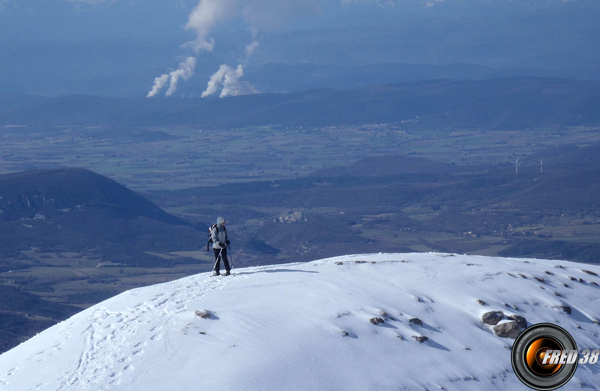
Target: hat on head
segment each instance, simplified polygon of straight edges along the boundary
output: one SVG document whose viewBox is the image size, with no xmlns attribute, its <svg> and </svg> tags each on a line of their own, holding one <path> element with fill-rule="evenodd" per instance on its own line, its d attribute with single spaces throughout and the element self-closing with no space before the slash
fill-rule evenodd
<svg viewBox="0 0 600 391">
<path fill-rule="evenodd" d="M 217 220 L 217 225 L 219 225 L 219 226 L 226 221 L 225 220 L 225 219 L 221 217 L 218 217 Z"/>
</svg>

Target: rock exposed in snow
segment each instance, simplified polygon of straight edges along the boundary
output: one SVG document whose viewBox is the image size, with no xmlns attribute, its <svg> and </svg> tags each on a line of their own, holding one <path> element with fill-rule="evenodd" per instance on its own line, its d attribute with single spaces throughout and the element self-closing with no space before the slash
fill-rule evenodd
<svg viewBox="0 0 600 391">
<path fill-rule="evenodd" d="M 523 330 L 527 328 L 527 321 L 525 317 L 517 315 L 510 315 L 505 317 L 508 319 L 513 320 L 514 320 L 519 328 L 523 329 Z"/>
<path fill-rule="evenodd" d="M 493 327 L 494 334 L 499 337 L 504 338 L 511 338 L 516 339 L 523 330 L 516 321 L 504 323 L 498 324 Z"/>
<path fill-rule="evenodd" d="M 370 319 L 370 323 L 375 324 L 375 325 L 385 323 L 384 319 L 383 319 L 379 317 L 375 317 Z"/>
<path fill-rule="evenodd" d="M 489 311 L 491 312 L 487 312 L 482 315 L 482 319 L 483 323 L 490 325 L 497 325 L 500 321 L 504 319 L 504 313 L 500 311 Z"/>
<path fill-rule="evenodd" d="M 409 318 L 409 323 L 412 324 L 418 325 L 419 326 L 423 326 L 423 322 L 420 319 L 416 318 L 411 318 L 410 320 Z"/>
<path fill-rule="evenodd" d="M 197 310 L 195 311 L 195 315 L 200 317 L 204 319 L 212 317 L 209 311 L 202 309 L 201 310 Z"/>
</svg>

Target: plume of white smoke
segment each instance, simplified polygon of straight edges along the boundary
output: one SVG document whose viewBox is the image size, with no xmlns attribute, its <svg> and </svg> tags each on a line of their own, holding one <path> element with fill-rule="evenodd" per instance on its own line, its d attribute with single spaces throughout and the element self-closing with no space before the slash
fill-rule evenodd
<svg viewBox="0 0 600 391">
<path fill-rule="evenodd" d="M 221 98 L 231 95 L 237 95 L 237 91 L 239 90 L 238 84 L 239 80 L 243 75 L 243 67 L 240 63 L 236 70 L 230 69 L 225 75 L 223 83 L 223 88 L 220 95 Z"/>
<path fill-rule="evenodd" d="M 196 54 L 203 50 L 212 51 L 214 47 L 215 43 L 214 39 L 207 37 L 211 30 L 219 23 L 225 23 L 236 16 L 238 7 L 237 3 L 241 0 L 200 0 L 199 4 L 195 7 L 189 16 L 188 22 L 185 27 L 196 32 L 196 40 L 190 42 L 186 45 L 191 47 Z"/>
<path fill-rule="evenodd" d="M 178 69 L 170 73 L 170 86 L 167 92 L 166 91 L 166 96 L 170 96 L 176 91 L 179 78 L 182 78 L 187 81 L 193 76 L 197 61 L 197 57 L 192 57 L 190 56 L 184 61 L 180 63 Z"/>
<path fill-rule="evenodd" d="M 190 14 L 185 28 L 195 32 L 196 37 L 193 41 L 186 43 L 183 47 L 190 47 L 197 56 L 202 51 L 212 51 L 215 46 L 215 40 L 208 35 L 217 25 L 226 23 L 240 16 L 253 28 L 253 37 L 256 38 L 258 26 L 265 29 L 277 27 L 289 18 L 316 13 L 319 9 L 319 0 L 199 0 L 198 4 Z M 197 57 L 188 57 L 186 61 L 182 62 L 177 70 L 157 77 L 151 90 L 147 96 L 153 98 L 166 84 L 170 79 L 170 86 L 166 94 L 168 97 L 176 91 L 179 79 L 188 80 L 194 73 Z M 240 64 L 235 71 L 229 67 L 224 70 L 223 66 L 212 76 L 207 89 L 202 96 L 212 95 L 221 85 L 224 87 L 221 96 L 225 96 L 236 93 L 235 87 L 243 74 L 243 68 Z M 256 39 L 246 47 L 246 61 L 259 45 Z M 85 1 L 103 1 L 101 0 L 81 0 Z"/>
<path fill-rule="evenodd" d="M 223 86 L 220 96 L 221 98 L 227 96 L 236 94 L 238 90 L 238 84 L 239 80 L 243 75 L 243 67 L 240 63 L 235 70 L 226 64 L 220 66 L 219 70 L 212 75 L 207 85 L 207 89 L 202 93 L 202 97 L 206 97 L 212 95 L 218 91 L 221 86 Z"/>
<path fill-rule="evenodd" d="M 216 92 L 221 84 L 226 72 L 231 68 L 228 65 L 224 64 L 220 66 L 219 70 L 212 75 L 207 85 L 207 89 L 202 93 L 202 97 L 210 96 Z"/>
<path fill-rule="evenodd" d="M 202 93 L 202 97 L 206 97 L 212 95 L 218 91 L 221 86 L 223 87 L 220 96 L 221 98 L 232 95 L 237 95 L 240 90 L 239 80 L 243 77 L 243 65 L 239 64 L 235 70 L 226 64 L 220 66 L 219 70 L 212 75 L 207 85 L 207 89 Z M 251 43 L 246 46 L 246 58 L 243 63 L 247 62 L 252 54 L 260 44 L 256 39 Z M 253 30 L 253 37 L 256 38 L 257 32 Z"/>
<path fill-rule="evenodd" d="M 154 84 L 151 90 L 148 94 L 147 97 L 154 97 L 164 86 L 169 80 L 170 76 L 169 74 L 164 74 L 160 76 L 155 78 L 154 83 Z"/>
<path fill-rule="evenodd" d="M 170 85 L 165 96 L 171 96 L 176 90 L 179 79 L 182 78 L 187 81 L 191 78 L 194 73 L 197 61 L 197 57 L 190 56 L 184 61 L 180 63 L 178 69 L 169 73 L 164 74 L 156 78 L 153 87 L 146 97 L 153 97 L 170 81 Z"/>
<path fill-rule="evenodd" d="M 279 27 L 284 21 L 294 17 L 316 13 L 320 9 L 319 4 L 320 0 L 200 0 L 189 16 L 188 22 L 185 27 L 196 32 L 196 39 L 185 45 L 191 47 L 197 54 L 202 50 L 213 50 L 215 42 L 208 36 L 214 27 L 220 24 L 225 24 L 241 15 L 245 21 L 249 23 L 252 29 L 256 30 L 260 26 L 261 30 Z"/>
</svg>

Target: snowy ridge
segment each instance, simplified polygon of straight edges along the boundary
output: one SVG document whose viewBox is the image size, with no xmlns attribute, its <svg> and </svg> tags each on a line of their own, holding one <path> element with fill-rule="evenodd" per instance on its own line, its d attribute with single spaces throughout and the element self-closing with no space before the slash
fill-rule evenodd
<svg viewBox="0 0 600 391">
<path fill-rule="evenodd" d="M 424 254 L 382 254 L 345 256 L 305 263 L 239 269 L 235 276 L 212 278 L 206 273 L 163 284 L 131 290 L 88 309 L 55 326 L 0 356 L 0 391 L 59 390 L 319 390 L 493 390 L 497 389 L 528 390 L 515 376 L 510 365 L 510 348 L 515 340 L 495 336 L 491 327 L 483 323 L 480 316 L 489 311 L 503 311 L 505 315 L 523 315 L 529 323 L 553 322 L 568 330 L 581 348 L 600 348 L 600 302 L 600 267 L 563 261 L 530 260 L 428 253 Z M 600 366 L 582 365 L 564 389 L 594 388 L 599 378 Z M 196 315 L 194 311 L 206 309 L 211 316 L 205 319 Z M 422 344 L 417 337 L 428 337 Z"/>
</svg>

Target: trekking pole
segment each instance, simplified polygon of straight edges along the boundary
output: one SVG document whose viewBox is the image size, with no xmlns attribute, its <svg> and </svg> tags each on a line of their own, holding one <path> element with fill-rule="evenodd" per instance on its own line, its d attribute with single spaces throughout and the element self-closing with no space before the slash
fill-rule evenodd
<svg viewBox="0 0 600 391">
<path fill-rule="evenodd" d="M 213 269 L 214 271 L 217 265 L 220 261 L 222 252 L 223 249 L 221 248 L 213 266 Z"/>
<path fill-rule="evenodd" d="M 233 256 L 231 252 L 231 248 L 230 244 L 227 246 L 230 252 L 230 265 L 232 270 L 234 266 L 233 260 Z"/>
</svg>

